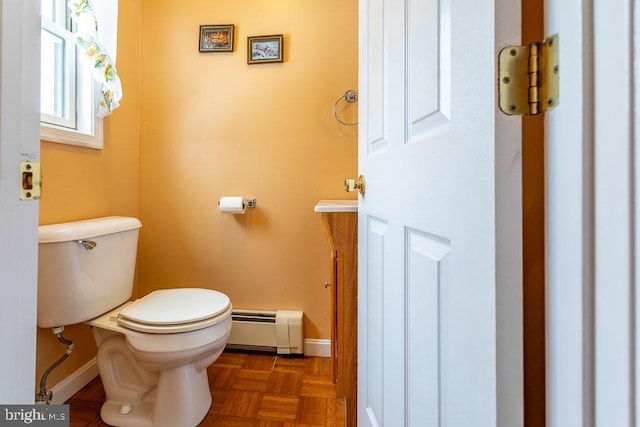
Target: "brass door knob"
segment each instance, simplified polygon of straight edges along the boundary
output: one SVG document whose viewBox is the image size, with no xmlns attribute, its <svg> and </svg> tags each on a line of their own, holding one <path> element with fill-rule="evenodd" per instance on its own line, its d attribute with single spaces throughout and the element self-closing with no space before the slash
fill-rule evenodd
<svg viewBox="0 0 640 427">
<path fill-rule="evenodd" d="M 365 194 L 365 179 L 363 175 L 360 175 L 358 179 L 357 180 L 353 179 L 345 179 L 344 183 L 346 192 L 352 192 L 356 190 L 358 190 L 362 196 L 363 195 Z"/>
</svg>

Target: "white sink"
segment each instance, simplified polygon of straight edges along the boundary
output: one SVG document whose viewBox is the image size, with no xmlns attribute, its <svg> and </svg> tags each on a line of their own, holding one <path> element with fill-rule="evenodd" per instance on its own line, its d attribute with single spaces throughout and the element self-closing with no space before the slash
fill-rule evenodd
<svg viewBox="0 0 640 427">
<path fill-rule="evenodd" d="M 317 212 L 358 212 L 358 200 L 320 200 L 316 205 L 314 211 Z"/>
</svg>

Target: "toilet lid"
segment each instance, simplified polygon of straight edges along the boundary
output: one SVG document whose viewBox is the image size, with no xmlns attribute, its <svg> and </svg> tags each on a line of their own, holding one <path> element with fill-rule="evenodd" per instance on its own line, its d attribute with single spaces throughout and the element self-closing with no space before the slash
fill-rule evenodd
<svg viewBox="0 0 640 427">
<path fill-rule="evenodd" d="M 224 294 L 210 289 L 194 288 L 178 288 L 174 289 L 157 290 L 134 302 L 119 313 L 119 318 L 142 324 L 158 326 L 164 326 L 179 325 L 196 322 L 214 317 L 226 311 L 230 305 L 230 299 Z"/>
</svg>

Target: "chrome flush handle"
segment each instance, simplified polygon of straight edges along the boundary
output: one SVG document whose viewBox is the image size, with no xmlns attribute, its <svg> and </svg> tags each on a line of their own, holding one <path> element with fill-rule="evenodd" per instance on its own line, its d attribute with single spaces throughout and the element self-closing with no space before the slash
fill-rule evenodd
<svg viewBox="0 0 640 427">
<path fill-rule="evenodd" d="M 94 241 L 88 240 L 76 240 L 76 243 L 78 243 L 82 245 L 86 250 L 90 250 L 94 249 L 97 245 L 98 244 Z"/>
</svg>

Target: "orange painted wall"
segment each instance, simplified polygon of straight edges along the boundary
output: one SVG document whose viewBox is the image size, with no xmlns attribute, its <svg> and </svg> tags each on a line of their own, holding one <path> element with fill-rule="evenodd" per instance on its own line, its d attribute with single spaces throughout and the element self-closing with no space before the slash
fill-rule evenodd
<svg viewBox="0 0 640 427">
<path fill-rule="evenodd" d="M 357 89 L 357 1 L 336 0 L 313 2 L 293 0 L 191 0 L 188 4 L 169 0 L 143 1 L 139 211 L 142 224 L 138 268 L 138 295 L 155 289 L 182 286 L 200 286 L 219 290 L 229 295 L 235 307 L 258 309 L 292 309 L 305 311 L 305 338 L 330 338 L 330 291 L 322 284 L 329 279 L 329 251 L 319 215 L 312 210 L 319 199 L 349 197 L 342 188 L 344 178 L 357 175 L 357 128 L 340 126 L 333 118 L 332 107 L 337 98 L 350 88 Z M 284 34 L 284 63 L 247 65 L 247 36 Z M 198 53 L 198 32 L 201 24 L 235 24 L 236 45 L 234 53 Z M 257 197 L 257 207 L 243 216 L 223 215 L 217 211 L 218 199 L 226 194 Z M 343 111 L 345 118 L 358 110 L 355 104 Z"/>
<path fill-rule="evenodd" d="M 43 177 L 43 193 L 40 203 L 40 224 L 48 224 L 109 215 L 138 215 L 138 188 L 141 73 L 140 69 L 141 43 L 140 29 L 142 0 L 128 0 L 119 3 L 119 39 L 117 57 L 117 68 L 123 84 L 124 95 L 120 107 L 115 114 L 104 119 L 104 150 L 97 150 L 47 142 L 41 142 L 41 161 Z M 73 325 L 65 329 L 64 336 L 74 340 L 74 351 L 67 361 L 55 369 L 48 378 L 47 386 L 51 387 L 93 358 L 96 353 L 96 347 L 91 333 L 87 325 Z M 65 352 L 65 346 L 58 343 L 49 329 L 38 329 L 36 367 L 36 379 L 38 383 L 43 372 Z"/>
</svg>

